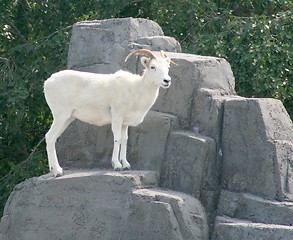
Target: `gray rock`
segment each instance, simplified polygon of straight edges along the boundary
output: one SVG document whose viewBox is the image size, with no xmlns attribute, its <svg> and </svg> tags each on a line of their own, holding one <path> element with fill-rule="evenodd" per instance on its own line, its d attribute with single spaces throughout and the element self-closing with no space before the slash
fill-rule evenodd
<svg viewBox="0 0 293 240">
<path fill-rule="evenodd" d="M 271 240 L 282 239 L 286 240 L 293 239 L 293 227 L 273 224 L 268 224 L 254 223 L 246 221 L 241 221 L 241 220 L 218 217 L 215 227 L 215 233 L 212 238 L 212 240 L 257 240 Z"/>
<path fill-rule="evenodd" d="M 170 135 L 167 148 L 165 162 L 164 160 L 163 170 L 161 178 L 161 185 L 175 190 L 179 190 L 193 195 L 197 198 L 200 197 L 202 188 L 206 186 L 216 190 L 218 186 L 217 170 L 213 162 L 215 159 L 216 151 L 214 139 L 189 131 L 173 131 Z"/>
<path fill-rule="evenodd" d="M 154 51 L 158 51 L 163 50 L 169 52 L 181 52 L 181 47 L 178 41 L 174 38 L 166 36 L 149 36 L 147 37 L 142 37 L 135 41 L 138 44 L 144 46 L 146 46 L 147 49 L 150 49 Z"/>
<path fill-rule="evenodd" d="M 115 59 L 115 62 L 122 62 L 124 59 L 111 58 L 111 53 L 115 54 L 116 46 L 112 46 L 116 44 L 118 46 L 127 47 L 129 43 L 143 37 L 152 36 L 163 36 L 163 31 L 159 25 L 152 21 L 143 19 L 124 18 L 126 19 L 117 19 L 86 21 L 74 24 L 69 48 L 68 63 L 68 68 L 72 68 L 100 63 L 101 64 L 109 64 Z"/>
<path fill-rule="evenodd" d="M 212 138 L 216 141 L 217 145 L 217 152 L 221 151 L 220 147 L 221 145 L 221 138 L 223 122 L 224 110 L 224 104 L 225 100 L 243 98 L 235 95 L 227 95 L 224 90 L 212 89 L 204 88 L 200 88 L 197 92 L 194 103 L 194 105 L 191 111 L 191 128 L 195 129 L 203 134 L 208 136 Z"/>
<path fill-rule="evenodd" d="M 21 240 L 82 239 L 86 240 L 95 239 L 166 239 L 208 239 L 206 220 L 203 209 L 199 201 L 187 195 L 168 191 L 159 190 L 155 188 L 143 189 L 156 186 L 156 173 L 149 171 L 130 172 L 96 171 L 88 171 L 66 172 L 65 176 L 57 178 L 49 178 L 43 176 L 25 181 L 17 186 L 8 201 L 0 227 L 1 240 L 9 240 L 16 239 Z"/>
<path fill-rule="evenodd" d="M 214 140 L 210 138 L 194 132 L 186 131 L 174 131 L 169 135 L 165 159 L 163 163 L 160 184 L 163 187 L 190 194 L 201 201 L 207 213 L 210 225 L 215 214 L 217 199 L 219 192 L 220 178 L 219 174 L 220 172 L 216 160 L 216 145 Z"/>
<path fill-rule="evenodd" d="M 113 149 L 113 136 L 110 125 L 99 127 L 81 122 L 81 121 L 76 120 L 69 126 L 59 139 L 57 143 L 57 153 L 60 165 L 66 169 L 94 168 L 111 168 L 111 156 Z"/>
<path fill-rule="evenodd" d="M 170 208 L 170 212 L 174 217 L 172 229 L 179 231 L 177 236 L 173 236 L 169 234 L 163 235 L 154 234 L 155 232 L 159 233 L 162 229 L 167 228 L 164 216 L 161 216 L 159 211 L 157 213 L 157 217 L 146 217 L 144 218 L 147 223 L 142 226 L 147 226 L 151 225 L 154 230 L 147 238 L 142 234 L 138 234 L 138 236 L 144 236 L 140 239 L 174 239 L 191 240 L 195 239 L 202 240 L 208 239 L 208 228 L 204 210 L 199 201 L 188 195 L 171 191 L 166 191 L 155 189 L 138 189 L 133 192 L 137 199 L 134 209 L 141 209 L 136 213 L 137 220 L 142 218 L 141 212 L 145 213 L 146 216 L 149 216 L 149 213 L 155 212 L 156 206 L 159 206 L 159 209 L 163 206 L 163 208 Z M 148 208 L 144 207 L 145 203 L 148 203 Z M 133 224 L 136 224 L 134 220 Z"/>
<path fill-rule="evenodd" d="M 150 110 L 142 124 L 134 128 L 130 128 L 129 132 L 128 151 L 128 158 L 133 168 L 133 169 L 144 170 L 154 170 L 161 174 L 162 163 L 165 155 L 166 143 L 171 130 L 178 128 L 178 122 L 177 118 L 169 114 L 162 113 L 153 111 Z"/>
<path fill-rule="evenodd" d="M 288 199 L 292 199 L 292 182 L 291 177 L 293 156 L 292 152 L 293 148 L 293 126 L 281 102 L 273 99 L 231 99 L 225 101 L 225 107 L 222 141 L 223 159 L 223 187 L 233 191 L 248 192 L 262 195 L 269 198 L 281 200 Z"/>
<path fill-rule="evenodd" d="M 112 73 L 122 68 L 126 68 L 133 72 L 136 70 L 135 65 L 137 64 L 135 60 L 131 60 L 127 63 L 124 62 L 125 57 L 134 49 L 141 48 L 146 48 L 152 50 L 181 51 L 180 43 L 173 38 L 163 36 L 163 32 L 160 26 L 156 23 L 150 20 L 137 18 L 124 18 L 122 19 L 115 19 L 86 21 L 77 23 L 73 25 L 72 36 L 70 42 L 67 67 L 70 69 L 75 69 L 92 72 L 103 73 Z"/>
<path fill-rule="evenodd" d="M 218 216 L 227 216 L 231 218 L 240 219 L 259 223 L 270 224 L 285 225 L 292 226 L 293 206 L 293 202 L 283 202 L 272 200 L 265 199 L 259 196 L 254 195 L 247 193 L 238 193 L 222 190 L 217 213 Z"/>
</svg>

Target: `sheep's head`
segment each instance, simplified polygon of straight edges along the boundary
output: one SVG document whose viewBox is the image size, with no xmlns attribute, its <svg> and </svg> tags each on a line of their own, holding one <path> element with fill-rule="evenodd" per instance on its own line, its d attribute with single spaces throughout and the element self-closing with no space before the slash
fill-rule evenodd
<svg viewBox="0 0 293 240">
<path fill-rule="evenodd" d="M 131 56 L 138 53 L 141 54 L 148 56 L 146 57 L 142 57 L 141 60 L 142 65 L 144 66 L 146 70 L 145 70 L 149 80 L 158 85 L 164 88 L 166 88 L 170 87 L 171 83 L 171 78 L 169 75 L 170 64 L 174 64 L 177 65 L 168 57 L 164 51 L 160 51 L 160 56 L 155 56 L 150 50 L 144 49 L 140 49 L 130 53 L 126 58 L 125 61 L 126 62 L 130 56 Z"/>
</svg>

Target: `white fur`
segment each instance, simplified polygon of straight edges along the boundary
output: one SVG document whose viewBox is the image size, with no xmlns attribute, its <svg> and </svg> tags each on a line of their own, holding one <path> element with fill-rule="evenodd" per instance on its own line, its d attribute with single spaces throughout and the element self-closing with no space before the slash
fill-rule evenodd
<svg viewBox="0 0 293 240">
<path fill-rule="evenodd" d="M 112 157 L 112 165 L 115 170 L 130 169 L 130 165 L 126 158 L 126 153 L 128 133 L 128 126 L 136 126 L 142 122 L 147 112 L 156 101 L 159 91 L 159 87 L 168 88 L 171 82 L 169 74 L 170 58 L 161 56 L 153 59 L 142 57 L 141 61 L 145 68 L 144 74 L 142 76 L 134 74 L 121 70 L 113 74 L 99 74 L 70 70 L 66 70 L 55 73 L 50 78 L 45 81 L 44 90 L 46 100 L 52 112 L 53 118 L 52 126 L 46 135 L 47 151 L 50 170 L 55 176 L 63 174 L 63 171 L 58 162 L 55 146 L 56 141 L 67 127 L 74 119 L 78 119 L 84 122 L 99 126 L 111 124 L 114 137 L 114 145 Z"/>
</svg>

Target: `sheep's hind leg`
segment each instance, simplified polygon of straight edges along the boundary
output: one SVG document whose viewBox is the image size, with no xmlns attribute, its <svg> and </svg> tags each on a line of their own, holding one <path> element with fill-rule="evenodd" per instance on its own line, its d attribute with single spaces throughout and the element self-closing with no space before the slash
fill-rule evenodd
<svg viewBox="0 0 293 240">
<path fill-rule="evenodd" d="M 47 151 L 50 172 L 55 176 L 58 176 L 63 175 L 63 170 L 60 166 L 58 160 L 56 152 L 56 147 L 55 145 L 57 140 L 63 132 L 73 120 L 73 118 L 67 117 L 65 119 L 64 115 L 63 117 L 60 117 L 54 118 L 52 125 L 50 129 L 47 133 L 46 135 Z"/>
<path fill-rule="evenodd" d="M 127 148 L 128 132 L 128 126 L 123 125 L 122 127 L 121 142 L 120 159 L 122 166 L 123 170 L 126 170 L 132 168 L 127 160 Z"/>
</svg>

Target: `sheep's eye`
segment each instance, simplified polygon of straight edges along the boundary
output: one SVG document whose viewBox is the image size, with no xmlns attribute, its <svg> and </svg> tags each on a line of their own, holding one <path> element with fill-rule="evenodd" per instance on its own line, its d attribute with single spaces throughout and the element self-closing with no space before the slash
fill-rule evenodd
<svg viewBox="0 0 293 240">
<path fill-rule="evenodd" d="M 155 66 L 150 66 L 152 67 L 150 68 L 155 70 L 156 69 Z"/>
</svg>

